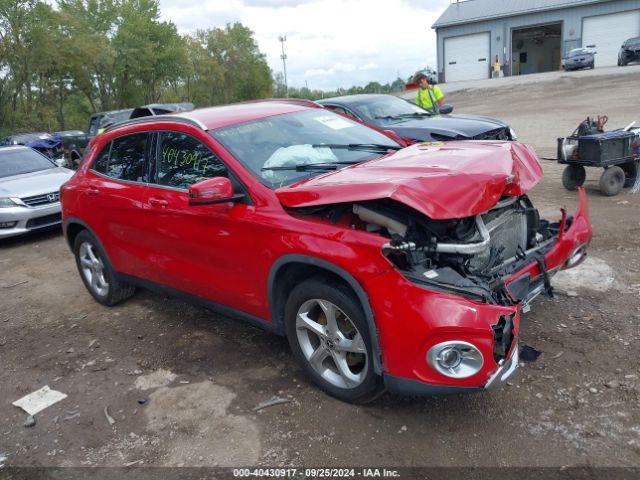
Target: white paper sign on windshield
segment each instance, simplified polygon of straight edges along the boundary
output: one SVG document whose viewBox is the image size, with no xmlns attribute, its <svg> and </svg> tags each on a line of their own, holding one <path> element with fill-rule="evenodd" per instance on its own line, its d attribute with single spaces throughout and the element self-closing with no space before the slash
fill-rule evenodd
<svg viewBox="0 0 640 480">
<path fill-rule="evenodd" d="M 324 116 L 320 116 L 315 118 L 315 120 L 330 128 L 334 130 L 338 130 L 346 128 L 354 127 L 354 124 L 344 119 L 337 116 L 329 115 Z"/>
</svg>

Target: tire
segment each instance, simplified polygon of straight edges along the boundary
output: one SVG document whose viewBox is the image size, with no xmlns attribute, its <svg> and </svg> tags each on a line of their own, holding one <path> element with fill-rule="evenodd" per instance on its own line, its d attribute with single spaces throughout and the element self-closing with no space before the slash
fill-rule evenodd
<svg viewBox="0 0 640 480">
<path fill-rule="evenodd" d="M 336 284 L 326 277 L 320 276 L 305 281 L 294 288 L 290 294 L 285 307 L 285 324 L 287 337 L 295 358 L 309 378 L 320 388 L 332 396 L 350 403 L 361 404 L 376 400 L 384 391 L 382 378 L 375 373 L 373 365 L 373 352 L 368 325 L 360 303 L 348 289 Z"/>
<path fill-rule="evenodd" d="M 122 282 L 116 279 L 115 272 L 99 242 L 85 229 L 78 234 L 74 242 L 74 253 L 79 274 L 86 288 L 96 301 L 106 306 L 113 306 L 131 297 L 135 291 L 135 287 Z"/>
<path fill-rule="evenodd" d="M 601 176 L 600 181 L 600 187 L 601 193 L 607 196 L 615 196 L 621 191 L 625 183 L 625 173 L 623 169 L 618 166 L 613 166 L 606 169 Z"/>
<path fill-rule="evenodd" d="M 583 185 L 586 177 L 586 172 L 584 167 L 580 165 L 567 165 L 563 172 L 562 177 L 562 181 L 563 185 L 567 190 L 574 191 L 579 187 Z"/>
<path fill-rule="evenodd" d="M 621 167 L 625 173 L 625 177 L 624 188 L 629 188 L 633 186 L 636 180 L 640 167 L 640 160 L 632 162 L 621 165 Z"/>
</svg>

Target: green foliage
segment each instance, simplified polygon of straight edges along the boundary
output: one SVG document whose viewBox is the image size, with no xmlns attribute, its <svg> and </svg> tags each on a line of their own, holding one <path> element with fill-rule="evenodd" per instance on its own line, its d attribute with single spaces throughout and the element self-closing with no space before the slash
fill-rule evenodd
<svg viewBox="0 0 640 480">
<path fill-rule="evenodd" d="M 84 129 L 92 112 L 139 106 L 159 102 L 191 102 L 201 107 L 274 96 L 283 98 L 286 94 L 283 75 L 272 73 L 249 28 L 238 23 L 181 36 L 173 23 L 160 20 L 159 0 L 57 0 L 55 9 L 45 0 L 0 0 L 0 136 L 25 131 L 53 131 L 65 129 Z M 404 81 L 399 78 L 389 84 L 371 82 L 364 87 L 353 87 L 330 92 L 290 87 L 287 94 L 292 97 L 311 99 L 358 93 L 389 93 L 403 90 Z"/>
<path fill-rule="evenodd" d="M 302 98 L 311 100 L 315 100 L 337 96 L 358 94 L 375 93 L 389 94 L 402 92 L 405 87 L 405 80 L 398 78 L 391 83 L 381 84 L 377 82 L 370 82 L 365 86 L 353 86 L 349 88 L 342 88 L 332 91 L 312 90 L 306 87 L 299 88 L 289 87 L 288 91 L 289 97 L 296 98 Z M 276 97 L 284 97 L 285 88 L 283 74 L 277 73 L 274 77 L 274 92 Z"/>
<path fill-rule="evenodd" d="M 271 96 L 273 87 L 271 73 L 264 56 L 259 50 L 252 31 L 239 23 L 181 36 L 173 23 L 160 20 L 159 0 L 58 0 L 56 9 L 43 0 L 0 0 L 0 135 L 29 131 L 85 128 L 88 117 L 92 112 L 138 106 L 158 102 L 192 102 L 197 106 L 206 106 Z"/>
</svg>

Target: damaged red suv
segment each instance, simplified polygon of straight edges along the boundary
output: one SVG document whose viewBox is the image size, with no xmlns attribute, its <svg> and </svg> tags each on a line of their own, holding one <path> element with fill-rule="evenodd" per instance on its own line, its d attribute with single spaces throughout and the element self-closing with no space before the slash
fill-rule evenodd
<svg viewBox="0 0 640 480">
<path fill-rule="evenodd" d="M 112 128 L 94 139 L 77 174 L 62 188 L 64 230 L 85 286 L 98 302 L 111 306 L 133 295 L 136 287 L 154 288 L 244 319 L 286 337 L 300 366 L 319 387 L 342 400 L 361 403 L 373 399 L 386 389 L 403 394 L 442 393 L 481 390 L 501 384 L 518 366 L 517 340 L 520 314 L 538 294 L 550 291 L 549 278 L 558 270 L 579 264 L 592 235 L 585 195 L 581 189 L 578 211 L 556 223 L 541 219 L 526 194 L 542 177 L 541 167 L 532 149 L 517 142 L 482 141 L 404 146 L 382 133 L 328 111 L 302 104 L 272 101 L 203 109 L 177 115 L 142 118 Z"/>
</svg>

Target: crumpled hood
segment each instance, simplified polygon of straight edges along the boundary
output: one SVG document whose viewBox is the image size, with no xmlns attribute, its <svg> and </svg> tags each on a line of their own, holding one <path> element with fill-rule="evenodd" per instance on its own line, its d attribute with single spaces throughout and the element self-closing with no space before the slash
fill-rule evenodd
<svg viewBox="0 0 640 480">
<path fill-rule="evenodd" d="M 469 217 L 486 211 L 492 207 L 505 195 L 522 195 L 536 185 L 542 177 L 542 168 L 533 149 L 529 146 L 518 142 L 476 141 L 457 141 L 435 144 L 417 144 L 383 157 L 304 180 L 275 190 L 280 202 L 287 207 L 305 207 L 389 198 L 405 204 L 434 219 L 447 219 Z"/>
<path fill-rule="evenodd" d="M 410 138 L 416 140 L 429 141 L 434 139 L 430 135 L 434 133 L 452 138 L 458 137 L 471 138 L 484 133 L 501 128 L 507 128 L 507 124 L 497 119 L 489 117 L 474 115 L 451 114 L 412 119 L 383 126 L 386 129 L 391 130 L 395 133 L 405 138 Z"/>
</svg>

